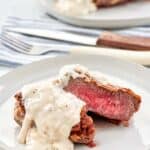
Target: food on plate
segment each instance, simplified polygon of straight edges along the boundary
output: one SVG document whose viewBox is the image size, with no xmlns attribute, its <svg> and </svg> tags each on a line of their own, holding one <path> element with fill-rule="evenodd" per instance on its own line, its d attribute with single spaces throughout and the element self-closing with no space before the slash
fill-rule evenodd
<svg viewBox="0 0 150 150">
<path fill-rule="evenodd" d="M 101 7 L 105 7 L 112 6 L 130 1 L 131 0 L 55 0 L 55 7 L 58 11 L 59 12 L 65 15 L 74 16 L 86 15 L 92 12 L 98 11 L 97 10 Z"/>
<path fill-rule="evenodd" d="M 94 12 L 98 9 L 97 8 L 95 4 L 92 0 L 56 0 L 55 3 L 55 7 L 58 11 L 59 12 L 65 15 L 74 16 L 86 15 L 92 12 Z"/>
<path fill-rule="evenodd" d="M 64 91 L 60 86 L 55 84 L 55 81 L 45 81 L 38 83 L 33 84 L 24 86 L 21 90 L 21 92 L 16 94 L 15 97 L 16 102 L 15 107 L 14 115 L 16 122 L 22 126 L 18 137 L 19 143 L 25 144 L 25 142 L 27 146 L 32 149 L 36 149 L 45 150 L 45 149 L 72 150 L 73 146 L 72 142 L 77 143 L 87 144 L 92 146 L 95 133 L 95 130 L 92 118 L 87 115 L 87 111 L 85 105 L 85 103 L 70 93 Z"/>
<path fill-rule="evenodd" d="M 84 107 L 83 107 L 80 114 L 80 122 L 74 126 L 73 127 L 70 134 L 69 138 L 75 143 L 79 143 L 91 145 L 92 146 L 91 144 L 94 144 L 93 141 L 94 136 L 95 132 L 95 127 L 94 129 L 93 121 L 91 117 L 87 115 L 87 109 Z M 15 102 L 14 117 L 15 121 L 20 125 L 22 125 L 23 119 L 24 121 L 25 113 L 25 107 L 23 103 L 24 103 L 24 101 L 22 97 L 22 95 L 21 93 L 17 93 L 15 96 L 16 104 Z"/>
<path fill-rule="evenodd" d="M 65 84 L 64 89 L 68 92 L 70 92 L 86 102 L 88 110 L 98 114 L 109 119 L 117 121 L 124 124 L 127 124 L 130 119 L 133 115 L 134 113 L 138 111 L 141 101 L 141 97 L 135 93 L 130 89 L 118 86 L 117 86 L 103 78 L 103 75 L 100 75 L 100 73 L 90 73 L 86 68 L 80 67 L 74 69 L 74 72 L 69 69 L 68 70 L 67 67 L 61 71 L 65 74 L 62 76 L 67 76 L 68 80 L 67 79 L 67 84 Z"/>
<path fill-rule="evenodd" d="M 98 72 L 94 72 L 90 71 L 86 68 L 80 65 L 69 65 L 63 67 L 60 71 L 59 75 L 51 79 L 32 84 L 26 85 L 15 95 L 15 101 L 14 118 L 17 123 L 21 126 L 21 129 L 18 138 L 19 142 L 26 145 L 31 150 L 35 149 L 46 150 L 44 149 L 73 150 L 74 148 L 73 143 L 88 144 L 86 145 L 94 146 L 95 127 L 94 126 L 93 119 L 87 115 L 87 111 L 91 111 L 101 116 L 111 120 L 115 122 L 124 123 L 128 123 L 128 122 L 135 112 L 137 112 L 140 106 L 141 100 L 140 96 L 136 94 L 130 89 L 120 87 L 110 83 Z"/>
<path fill-rule="evenodd" d="M 93 0 L 96 4 L 97 8 L 98 7 L 111 6 L 119 4 L 130 1 L 128 0 Z"/>
</svg>

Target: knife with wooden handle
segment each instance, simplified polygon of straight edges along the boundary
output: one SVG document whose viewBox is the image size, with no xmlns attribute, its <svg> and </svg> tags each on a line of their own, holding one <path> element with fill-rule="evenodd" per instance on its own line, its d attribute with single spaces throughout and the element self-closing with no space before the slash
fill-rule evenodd
<svg viewBox="0 0 150 150">
<path fill-rule="evenodd" d="M 96 45 L 103 46 L 107 46 L 115 48 L 127 49 L 134 50 L 150 50 L 150 38 L 143 37 L 137 36 L 125 36 L 117 34 L 115 34 L 111 32 L 103 32 L 98 39 Z"/>
<path fill-rule="evenodd" d="M 103 46 L 108 47 L 119 48 L 129 50 L 134 50 L 141 51 L 139 50 L 148 51 L 150 50 L 150 38 L 146 37 L 136 36 L 127 36 L 110 32 L 101 32 L 99 37 L 98 38 L 87 35 L 79 35 L 81 34 L 67 32 L 54 30 L 42 29 L 27 28 L 19 27 L 21 28 L 15 27 L 9 27 L 5 30 L 12 32 L 15 32 L 28 35 L 41 37 L 46 38 L 63 41 L 79 44 L 83 45 L 94 46 Z"/>
</svg>

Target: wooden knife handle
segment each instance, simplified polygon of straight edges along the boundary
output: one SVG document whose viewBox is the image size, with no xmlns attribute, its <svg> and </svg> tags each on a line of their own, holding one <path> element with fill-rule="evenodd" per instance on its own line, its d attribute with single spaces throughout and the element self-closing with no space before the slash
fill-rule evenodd
<svg viewBox="0 0 150 150">
<path fill-rule="evenodd" d="M 118 34 L 117 34 L 110 32 L 103 32 L 98 39 L 96 45 L 99 46 L 104 46 L 117 48 L 133 50 L 138 50 L 136 51 L 143 50 L 147 51 L 149 50 L 150 52 L 150 38 L 143 37 L 139 36 L 126 36 Z"/>
</svg>

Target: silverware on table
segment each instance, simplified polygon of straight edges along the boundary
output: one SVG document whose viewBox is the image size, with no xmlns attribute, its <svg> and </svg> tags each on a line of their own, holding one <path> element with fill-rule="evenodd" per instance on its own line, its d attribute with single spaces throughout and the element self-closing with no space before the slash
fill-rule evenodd
<svg viewBox="0 0 150 150">
<path fill-rule="evenodd" d="M 150 51 L 138 51 L 124 50 L 111 48 L 99 47 L 84 46 L 78 45 L 64 45 L 56 43 L 56 44 L 40 43 L 40 44 L 35 42 L 33 43 L 30 42 L 30 43 L 21 37 L 19 36 L 18 38 L 18 34 L 9 32 L 3 32 L 2 37 L 2 43 L 6 45 L 8 47 L 25 54 L 30 55 L 30 57 L 32 57 L 31 55 L 39 55 L 50 52 L 58 54 L 66 53 L 73 54 L 87 54 L 102 55 L 113 56 L 119 58 L 121 58 L 127 60 L 131 60 L 138 63 L 145 65 L 149 65 L 150 63 L 150 59 L 149 61 L 150 55 Z M 45 56 L 40 56 L 43 57 L 48 55 L 43 55 Z"/>
<path fill-rule="evenodd" d="M 106 48 L 98 48 L 86 46 L 74 45 L 57 44 L 47 43 L 33 43 L 35 42 L 30 43 L 19 37 L 18 38 L 18 34 L 10 32 L 2 32 L 1 39 L 2 44 L 8 47 L 25 54 L 30 55 L 40 55 L 48 53 L 72 53 L 70 54 L 76 53 L 80 53 L 89 54 L 87 53 L 93 54 L 98 52 L 99 54 L 103 54 Z"/>
<path fill-rule="evenodd" d="M 68 48 L 69 47 L 64 45 L 48 44 L 31 44 L 22 40 L 13 33 L 9 33 L 3 32 L 1 38 L 2 45 L 3 44 L 22 53 L 30 55 L 39 55 L 44 54 L 49 52 L 50 53 L 56 52 L 61 53 L 67 53 L 69 52 Z"/>
<path fill-rule="evenodd" d="M 5 29 L 11 32 L 15 32 L 28 35 L 40 37 L 53 39 L 58 40 L 65 41 L 73 43 L 91 46 L 105 46 L 109 47 L 125 49 L 134 50 L 150 50 L 150 39 L 149 37 L 133 36 L 127 36 L 110 32 L 100 32 L 100 36 L 99 37 L 95 37 L 86 35 L 83 35 L 75 33 L 71 33 L 63 31 L 52 30 L 44 29 L 39 29 L 19 27 L 9 27 Z"/>
</svg>

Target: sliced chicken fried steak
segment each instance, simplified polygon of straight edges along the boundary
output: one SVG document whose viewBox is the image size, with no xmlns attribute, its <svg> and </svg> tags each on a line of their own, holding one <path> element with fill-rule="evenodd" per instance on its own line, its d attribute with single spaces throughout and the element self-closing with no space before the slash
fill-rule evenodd
<svg viewBox="0 0 150 150">
<path fill-rule="evenodd" d="M 94 138 L 95 133 L 95 129 L 93 121 L 91 117 L 87 115 L 87 111 L 85 107 L 84 106 L 81 112 L 81 116 L 80 123 L 79 123 L 73 127 L 69 138 L 70 138 L 72 142 L 77 143 L 84 144 L 88 144 L 89 146 L 93 146 L 94 144 L 93 140 Z M 21 126 L 24 119 L 26 111 L 25 104 L 24 106 L 24 101 L 22 97 L 22 93 L 20 92 L 15 95 L 15 100 L 14 117 L 15 121 Z"/>
<path fill-rule="evenodd" d="M 67 76 L 64 78 L 67 78 L 67 83 L 64 84 L 64 90 L 68 92 L 70 92 L 86 103 L 88 111 L 91 111 L 99 115 L 108 119 L 116 121 L 125 124 L 123 125 L 127 125 L 129 121 L 134 114 L 136 112 L 137 112 L 140 106 L 141 101 L 141 97 L 130 89 L 128 88 L 121 87 L 113 83 L 114 81 L 107 81 L 109 80 L 104 77 L 104 75 L 99 72 L 91 72 L 86 68 L 82 66 L 78 65 L 77 66 L 73 66 L 65 67 L 60 71 L 63 76 Z"/>
<path fill-rule="evenodd" d="M 109 119 L 118 121 L 127 124 L 130 119 L 133 115 L 134 113 L 138 111 L 141 101 L 141 99 L 139 95 L 135 94 L 132 90 L 111 85 L 104 85 L 95 81 L 96 80 L 90 79 L 88 82 L 87 79 L 80 78 L 76 78 L 76 79 L 71 78 L 69 81 L 68 85 L 64 88 L 66 91 L 70 92 L 86 102 L 88 110 L 100 115 Z"/>
<path fill-rule="evenodd" d="M 63 110 L 61 113 L 57 113 L 58 118 L 63 117 L 63 121 L 59 124 L 59 128 L 64 123 L 73 118 L 77 113 L 78 119 L 76 123 L 71 124 L 70 129 L 67 135 L 67 141 L 68 139 L 68 135 L 71 141 L 75 143 L 86 144 L 94 147 L 95 126 L 92 117 L 88 116 L 87 112 L 89 111 L 98 115 L 101 117 L 105 118 L 113 123 L 122 124 L 127 126 L 132 116 L 139 110 L 141 102 L 141 97 L 132 90 L 131 89 L 122 87 L 117 85 L 114 79 L 112 80 L 107 80 L 104 75 L 99 72 L 94 72 L 89 70 L 83 66 L 79 65 L 69 65 L 63 67 L 60 71 L 57 77 L 53 78 L 49 81 L 45 80 L 44 84 L 39 83 L 31 86 L 28 86 L 15 95 L 14 119 L 21 127 L 24 121 L 29 112 L 30 112 L 27 106 L 28 103 L 31 108 L 39 108 L 32 114 L 38 114 L 38 112 L 44 112 L 39 109 L 42 104 L 47 107 L 48 104 L 50 111 L 47 111 L 48 115 L 52 116 L 51 114 L 53 109 L 55 110 L 55 104 L 58 103 L 56 106 L 58 109 L 59 107 Z M 64 122 L 65 115 L 68 115 L 68 109 L 66 108 L 70 108 L 69 118 Z M 55 86 L 52 88 L 48 87 L 50 83 Z M 36 107 L 39 102 L 39 98 L 41 101 L 40 106 Z M 50 125 L 51 122 L 47 121 L 48 119 L 46 118 L 46 123 Z M 28 93 L 26 99 L 23 93 Z M 55 117 L 56 111 L 53 111 L 53 114 Z M 64 116 L 63 115 L 64 109 L 66 112 Z M 36 127 L 34 123 L 30 125 Z M 43 129 L 43 124 L 39 127 Z M 84 103 L 79 106 L 78 103 Z M 69 107 L 70 103 L 73 107 Z M 36 102 L 36 105 L 31 105 Z M 51 102 L 53 106 L 51 108 Z M 52 103 L 51 101 L 56 100 Z M 40 118 L 41 123 L 42 118 Z M 62 100 L 66 100 L 67 99 L 65 102 Z M 64 105 L 60 104 L 64 103 Z M 75 110 L 79 110 L 78 112 Z M 41 86 L 41 88 L 38 87 Z"/>
</svg>

